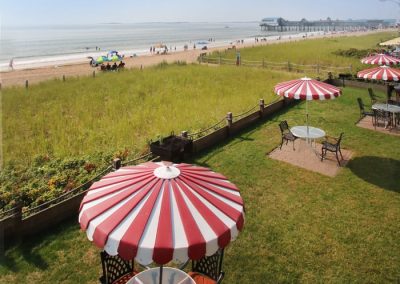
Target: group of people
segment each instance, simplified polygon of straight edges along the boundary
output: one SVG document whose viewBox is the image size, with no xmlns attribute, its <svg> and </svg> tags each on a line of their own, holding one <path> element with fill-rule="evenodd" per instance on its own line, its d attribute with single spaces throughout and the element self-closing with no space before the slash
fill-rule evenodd
<svg viewBox="0 0 400 284">
<path fill-rule="evenodd" d="M 120 69 L 123 69 L 125 65 L 125 63 L 121 61 L 117 66 L 116 62 L 115 61 L 113 65 L 110 65 L 110 63 L 105 64 L 101 64 L 100 69 L 100 70 L 105 71 L 116 71 Z"/>
</svg>

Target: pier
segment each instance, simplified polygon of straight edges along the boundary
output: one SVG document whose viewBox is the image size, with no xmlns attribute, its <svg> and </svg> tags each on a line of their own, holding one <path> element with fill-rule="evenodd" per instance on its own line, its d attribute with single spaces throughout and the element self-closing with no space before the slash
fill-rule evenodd
<svg viewBox="0 0 400 284">
<path fill-rule="evenodd" d="M 389 27 L 393 25 L 390 21 L 380 20 L 333 20 L 330 18 L 325 19 L 327 20 L 309 21 L 303 18 L 303 19 L 299 21 L 292 21 L 286 20 L 282 18 L 266 18 L 261 21 L 260 26 L 262 30 L 267 31 L 276 31 L 280 32 L 297 31 L 311 32 L 316 31 L 343 31 L 350 30 L 373 29 Z"/>
</svg>

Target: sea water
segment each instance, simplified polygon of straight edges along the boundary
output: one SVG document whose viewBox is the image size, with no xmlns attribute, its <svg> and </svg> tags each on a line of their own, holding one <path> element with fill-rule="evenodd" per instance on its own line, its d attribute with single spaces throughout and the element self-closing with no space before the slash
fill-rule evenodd
<svg viewBox="0 0 400 284">
<path fill-rule="evenodd" d="M 68 25 L 9 27 L 1 27 L 0 57 L 0 71 L 10 70 L 9 63 L 12 58 L 14 69 L 22 69 L 82 62 L 89 62 L 88 56 L 97 57 L 101 55 L 106 55 L 109 50 L 116 50 L 127 56 L 150 54 L 150 47 L 159 44 L 164 44 L 173 51 L 182 51 L 185 44 L 192 48 L 196 43 L 212 40 L 207 46 L 212 47 L 227 45 L 238 40 L 254 40 L 254 37 L 266 37 L 277 36 L 279 33 L 261 31 L 259 22 L 198 23 L 178 22 L 180 23 L 148 23 L 120 24 L 116 23 L 85 25 Z"/>
</svg>

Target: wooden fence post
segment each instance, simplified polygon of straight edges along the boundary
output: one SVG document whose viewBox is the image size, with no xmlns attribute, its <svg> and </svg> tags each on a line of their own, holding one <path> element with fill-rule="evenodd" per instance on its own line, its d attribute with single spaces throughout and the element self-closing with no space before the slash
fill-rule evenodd
<svg viewBox="0 0 400 284">
<path fill-rule="evenodd" d="M 113 160 L 112 165 L 114 170 L 118 170 L 121 166 L 121 159 L 117 158 Z"/>
<path fill-rule="evenodd" d="M 262 117 L 264 112 L 265 104 L 264 99 L 260 99 L 259 102 L 260 112 L 260 116 Z"/>
<path fill-rule="evenodd" d="M 93 78 L 97 77 L 96 76 L 96 72 L 94 70 L 93 72 Z"/>
<path fill-rule="evenodd" d="M 29 86 L 29 83 L 27 79 L 25 82 L 25 84 L 26 90 Z"/>
<path fill-rule="evenodd" d="M 66 80 L 65 75 L 63 75 L 63 82 L 67 81 Z"/>
<path fill-rule="evenodd" d="M 0 83 L 0 92 L 2 88 L 2 83 Z"/>
<path fill-rule="evenodd" d="M 227 121 L 227 124 L 230 129 L 232 126 L 233 120 L 233 116 L 232 112 L 228 112 L 226 117 Z"/>
<path fill-rule="evenodd" d="M 186 131 L 182 131 L 181 133 L 181 137 L 188 138 L 188 132 Z"/>
<path fill-rule="evenodd" d="M 262 68 L 265 68 L 265 59 L 263 57 L 262 64 Z"/>
</svg>

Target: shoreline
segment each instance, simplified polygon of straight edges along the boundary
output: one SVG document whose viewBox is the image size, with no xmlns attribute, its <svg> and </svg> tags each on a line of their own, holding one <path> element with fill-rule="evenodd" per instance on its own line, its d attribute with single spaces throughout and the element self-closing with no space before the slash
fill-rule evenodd
<svg viewBox="0 0 400 284">
<path fill-rule="evenodd" d="M 67 64 L 54 65 L 2 72 L 0 72 L 0 82 L 2 87 L 21 86 L 28 80 L 29 85 L 34 84 L 53 79 L 61 79 L 64 77 L 89 76 L 93 74 L 93 71 L 101 72 L 98 67 L 94 68 L 89 65 L 89 59 L 86 63 L 78 62 Z M 185 61 L 189 64 L 197 62 L 198 56 L 202 53 L 211 53 L 215 51 L 223 51 L 232 46 L 231 43 L 214 47 L 211 47 L 206 50 L 196 49 L 191 48 L 185 51 L 174 51 L 165 55 L 157 54 L 145 54 L 135 57 L 128 57 L 124 58 L 125 68 L 143 68 L 156 65 L 164 61 L 171 63 L 178 61 Z M 332 37 L 360 36 L 387 31 L 398 31 L 395 29 L 380 30 L 330 33 L 323 34 L 307 33 L 310 35 L 304 38 L 302 33 L 282 36 L 279 40 L 279 36 L 274 36 L 270 37 L 265 41 L 260 40 L 256 43 L 254 39 L 247 39 L 242 43 L 237 43 L 233 42 L 237 49 L 281 43 Z M 259 36 L 259 39 L 264 38 Z"/>
</svg>

